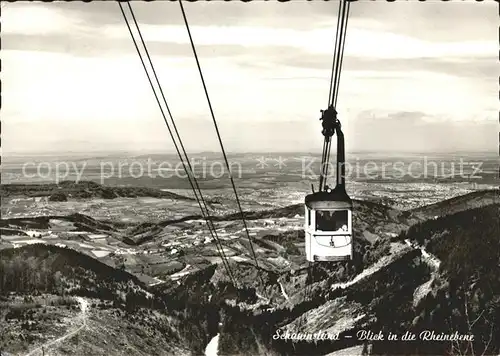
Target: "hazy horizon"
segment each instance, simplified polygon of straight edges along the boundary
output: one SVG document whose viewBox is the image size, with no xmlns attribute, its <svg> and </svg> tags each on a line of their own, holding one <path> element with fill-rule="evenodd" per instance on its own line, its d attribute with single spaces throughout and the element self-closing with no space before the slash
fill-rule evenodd
<svg viewBox="0 0 500 356">
<path fill-rule="evenodd" d="M 99 155 L 131 155 L 129 156 L 159 155 L 178 156 L 177 152 L 173 151 L 160 151 L 140 150 L 136 151 L 118 150 L 110 150 L 66 151 L 49 151 L 20 151 L 13 153 L 2 154 L 2 158 L 17 157 L 59 156 L 62 157 L 80 156 Z M 352 150 L 346 151 L 346 155 L 353 154 L 364 154 L 397 155 L 434 154 L 438 155 L 466 154 L 480 154 L 498 156 L 498 152 L 494 150 L 466 150 L 444 151 L 418 151 L 402 150 L 398 151 L 386 150 Z M 225 151 L 227 155 L 257 154 L 300 154 L 321 155 L 321 152 L 296 150 L 282 151 Z M 204 151 L 187 151 L 188 156 L 205 154 L 216 155 L 222 155 L 222 151 L 215 151 L 206 150 Z M 332 150 L 331 155 L 332 159 L 336 157 L 336 152 Z"/>
</svg>

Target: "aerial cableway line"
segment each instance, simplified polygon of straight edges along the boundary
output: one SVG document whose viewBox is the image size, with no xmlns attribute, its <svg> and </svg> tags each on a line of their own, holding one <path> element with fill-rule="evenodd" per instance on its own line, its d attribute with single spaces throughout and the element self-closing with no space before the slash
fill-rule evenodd
<svg viewBox="0 0 500 356">
<path fill-rule="evenodd" d="M 118 2 L 122 14 L 142 64 L 165 123 L 173 142 L 174 146 L 185 171 L 192 190 L 201 211 L 202 215 L 206 222 L 210 233 L 215 242 L 216 247 L 222 261 L 224 267 L 228 273 L 228 277 L 233 285 L 237 288 L 237 282 L 232 272 L 222 244 L 219 238 L 206 202 L 194 173 L 184 146 L 176 126 L 175 121 L 169 107 L 157 75 L 139 26 L 130 3 L 126 1 L 136 29 L 139 35 L 141 43 L 143 47 L 157 85 L 171 121 L 177 138 L 179 142 L 179 146 L 177 143 L 162 106 L 157 92 L 140 50 L 128 19 L 126 15 L 121 2 Z"/>
<path fill-rule="evenodd" d="M 257 269 L 259 269 L 258 261 L 256 256 L 251 237 L 249 233 L 247 224 L 235 184 L 231 172 L 230 167 L 224 147 L 211 103 L 207 88 L 205 82 L 199 59 L 197 53 L 183 5 L 182 4 L 182 0 L 179 0 L 180 7 L 189 38 L 191 46 L 196 62 L 205 94 L 208 104 L 210 112 L 224 159 L 228 173 L 229 178 L 234 192 L 237 204 L 247 237 L 252 255 Z M 264 287 L 265 285 L 261 273 L 258 274 Z"/>
</svg>

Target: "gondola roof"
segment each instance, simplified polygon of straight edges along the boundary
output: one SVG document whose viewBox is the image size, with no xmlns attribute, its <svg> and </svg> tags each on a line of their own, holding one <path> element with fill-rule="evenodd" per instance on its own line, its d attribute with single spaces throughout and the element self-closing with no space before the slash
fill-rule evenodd
<svg viewBox="0 0 500 356">
<path fill-rule="evenodd" d="M 344 188 L 337 186 L 336 188 L 330 191 L 325 191 L 317 192 L 310 194 L 305 197 L 305 203 L 308 208 L 317 210 L 326 209 L 352 209 L 352 201 L 346 192 Z"/>
</svg>

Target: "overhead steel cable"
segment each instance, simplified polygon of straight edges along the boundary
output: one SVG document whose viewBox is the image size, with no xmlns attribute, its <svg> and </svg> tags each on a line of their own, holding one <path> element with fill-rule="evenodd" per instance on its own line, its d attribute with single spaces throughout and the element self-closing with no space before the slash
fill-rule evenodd
<svg viewBox="0 0 500 356">
<path fill-rule="evenodd" d="M 160 103 L 153 84 L 152 83 L 150 76 L 134 37 L 125 15 L 124 17 L 140 58 L 153 91 L 172 139 L 177 152 L 187 174 L 187 177 L 190 184 L 203 216 L 207 222 L 207 226 L 211 235 L 215 242 L 217 250 L 222 259 L 223 265 L 226 269 L 230 280 L 236 286 L 237 284 L 226 257 L 221 243 L 218 238 L 216 230 L 209 215 L 208 208 L 202 195 L 199 200 L 196 190 L 193 185 L 193 179 L 199 189 L 199 186 L 193 172 L 189 162 L 189 158 L 185 155 L 190 169 L 188 170 L 181 155 L 163 110 Z M 164 101 L 172 121 L 175 126 L 175 123 L 168 107 L 168 104 L 164 97 Z M 157 84 L 162 92 L 161 86 L 156 76 Z M 206 211 L 204 211 L 201 205 L 200 200 L 205 207 Z M 141 31 L 136 22 L 136 27 L 139 33 Z M 183 147 L 182 141 L 178 135 L 179 142 Z M 144 42 L 143 47 L 147 50 Z M 132 15 L 134 11 L 130 8 Z M 154 67 L 150 61 L 153 71 Z M 200 190 L 199 194 L 201 194 Z"/>
<path fill-rule="evenodd" d="M 336 32 L 334 46 L 334 53 L 332 57 L 332 67 L 331 71 L 330 84 L 328 100 L 328 105 L 326 106 L 330 106 L 332 102 L 331 97 L 332 99 L 332 94 L 334 90 L 334 82 L 336 78 L 335 70 L 337 58 L 337 48 L 339 40 L 340 29 L 341 25 L 341 21 L 343 10 L 343 6 L 344 0 L 339 0 L 339 5 L 337 21 Z"/>
<path fill-rule="evenodd" d="M 340 82 L 340 77 L 342 66 L 346 35 L 347 25 L 349 16 L 350 4 L 350 0 L 340 0 L 339 11 L 339 19 L 337 25 L 337 33 L 335 45 L 334 56 L 334 61 L 332 67 L 332 77 L 333 85 L 331 85 L 330 95 L 329 100 L 329 105 L 336 106 L 338 95 L 338 90 Z"/>
<path fill-rule="evenodd" d="M 320 170 L 324 173 L 320 175 L 319 190 L 320 192 L 322 189 L 324 180 L 326 180 L 326 175 L 325 171 L 324 162 L 329 162 L 326 159 L 329 147 L 330 147 L 329 142 L 330 141 L 324 140 L 323 145 L 322 153 Z"/>
<path fill-rule="evenodd" d="M 196 50 L 187 19 L 184 8 L 182 4 L 182 0 L 179 0 L 179 2 L 182 14 L 189 38 L 191 46 L 196 62 L 209 108 L 212 119 L 225 162 L 226 166 L 233 190 L 235 194 L 236 200 L 242 221 L 243 221 L 244 227 L 250 246 L 251 252 L 257 268 L 259 267 L 257 259 L 253 245 L 252 240 L 249 233 L 248 228 L 241 205 L 238 194 L 231 172 L 229 164 L 218 127 L 215 117 L 206 85 L 198 56 Z M 261 274 L 258 274 L 263 284 L 264 283 Z"/>
<path fill-rule="evenodd" d="M 207 226 L 212 237 L 216 242 L 216 246 L 225 268 L 232 283 L 237 286 L 236 281 L 230 267 L 219 239 L 211 217 L 210 217 L 206 203 L 202 196 L 199 198 L 193 183 L 194 180 L 199 190 L 196 178 L 193 172 L 183 145 L 177 130 L 176 130 L 178 138 L 183 149 L 184 154 L 187 159 L 189 168 L 187 167 L 181 154 L 163 109 L 149 72 L 143 58 L 129 22 L 121 3 L 122 2 L 118 2 L 122 14 L 144 69 L 149 82 L 152 89 L 166 125 L 171 137 L 178 155 L 185 170 L 190 184 L 203 216 L 207 222 Z M 155 78 L 162 94 L 165 104 L 172 122 L 176 124 L 170 111 L 155 71 L 144 41 L 140 33 L 140 29 L 133 13 L 133 10 L 128 2 L 129 9 L 134 19 L 134 22 L 141 38 L 142 43 L 148 55 L 149 61 L 155 75 Z M 205 207 L 206 211 L 202 208 L 202 202 Z M 198 191 L 201 195 L 201 190 Z M 189 177 L 192 176 L 193 180 Z"/>
<path fill-rule="evenodd" d="M 146 44 L 134 13 L 130 3 L 127 2 L 131 15 L 140 38 L 141 43 L 144 49 L 150 65 L 164 103 L 172 123 L 173 128 L 190 171 L 193 176 L 193 181 L 205 210 L 208 217 L 207 224 L 212 234 L 212 236 L 216 241 L 216 245 L 223 258 L 223 263 L 227 264 L 227 269 L 230 270 L 229 264 L 222 245 L 218 237 L 216 229 L 209 212 L 209 209 L 203 196 L 201 189 L 195 176 L 188 156 L 179 133 L 174 119 L 169 108 L 166 98 L 159 80 Z M 194 194 L 196 195 L 196 192 L 192 184 Z"/>
</svg>

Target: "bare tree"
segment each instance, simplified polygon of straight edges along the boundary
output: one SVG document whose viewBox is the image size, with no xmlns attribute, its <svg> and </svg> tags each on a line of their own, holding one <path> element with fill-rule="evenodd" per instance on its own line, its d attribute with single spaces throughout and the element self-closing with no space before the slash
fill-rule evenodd
<svg viewBox="0 0 500 356">
<path fill-rule="evenodd" d="M 487 352 L 491 352 L 494 350 L 489 350 L 491 342 L 493 338 L 494 324 L 489 321 L 484 315 L 485 310 L 481 311 L 474 320 L 471 320 L 471 316 L 469 310 L 467 295 L 465 293 L 464 298 L 464 306 L 465 320 L 467 327 L 469 335 L 475 335 L 474 331 L 474 327 L 479 320 L 482 319 L 485 321 L 485 324 L 490 326 L 490 330 L 489 335 L 487 340 L 484 335 L 483 337 L 482 335 L 481 340 L 484 345 L 484 349 L 480 355 L 474 347 L 474 339 L 466 341 L 465 343 L 458 340 L 451 341 L 450 354 L 459 356 L 466 355 L 473 355 L 471 356 L 479 355 L 483 356 L 487 355 Z M 452 331 L 452 321 L 449 325 Z"/>
</svg>

